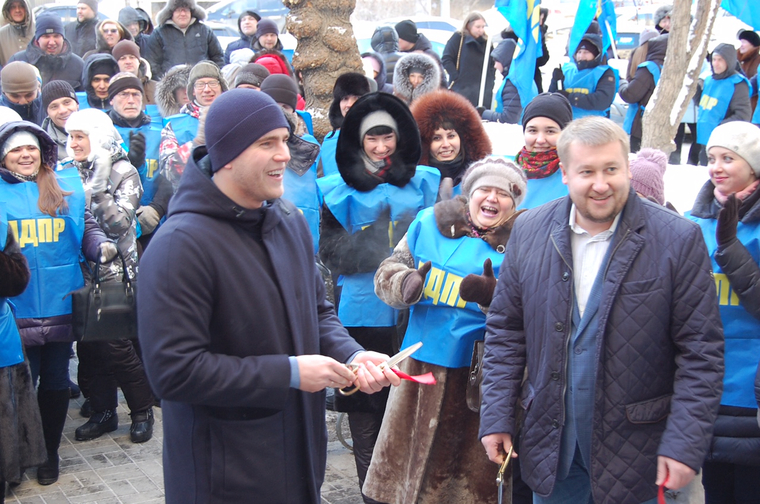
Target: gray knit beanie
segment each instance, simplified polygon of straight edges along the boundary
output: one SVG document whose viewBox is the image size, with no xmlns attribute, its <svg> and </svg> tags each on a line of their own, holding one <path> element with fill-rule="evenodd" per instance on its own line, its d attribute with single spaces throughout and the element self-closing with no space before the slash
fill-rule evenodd
<svg viewBox="0 0 760 504">
<path fill-rule="evenodd" d="M 362 143 L 366 134 L 366 133 L 373 128 L 379 126 L 386 126 L 392 129 L 398 137 L 398 127 L 394 118 L 387 112 L 383 110 L 379 110 L 371 113 L 364 117 L 360 125 L 359 139 Z"/>
<path fill-rule="evenodd" d="M 514 206 L 518 207 L 524 199 L 527 192 L 527 179 L 522 169 L 512 162 L 500 157 L 490 156 L 471 164 L 464 175 L 462 185 L 462 194 L 469 199 L 475 190 L 481 187 L 494 187 L 505 191 L 510 194 L 514 202 Z"/>
<path fill-rule="evenodd" d="M 745 160 L 758 178 L 760 178 L 760 128 L 751 123 L 742 121 L 732 121 L 717 126 L 713 131 L 708 141 L 706 151 L 709 152 L 712 147 L 722 147 L 734 152 Z"/>
<path fill-rule="evenodd" d="M 222 93 L 228 90 L 227 84 L 218 66 L 213 62 L 209 60 L 205 60 L 199 62 L 193 66 L 190 72 L 186 89 L 188 96 L 191 100 L 195 98 L 194 91 L 195 82 L 199 79 L 204 78 L 212 78 L 216 79 L 220 82 Z"/>
</svg>

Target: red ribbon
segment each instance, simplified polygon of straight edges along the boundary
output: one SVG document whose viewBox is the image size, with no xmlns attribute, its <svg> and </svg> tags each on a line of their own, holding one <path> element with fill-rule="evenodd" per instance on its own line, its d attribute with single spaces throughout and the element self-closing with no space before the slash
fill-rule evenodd
<svg viewBox="0 0 760 504">
<path fill-rule="evenodd" d="M 436 380 L 431 371 L 427 373 L 422 375 L 411 376 L 397 370 L 393 370 L 396 375 L 402 379 L 411 381 L 422 384 L 431 385 L 436 384 Z"/>
<path fill-rule="evenodd" d="M 667 476 L 665 480 L 658 488 L 658 504 L 666 504 L 665 495 L 664 497 L 665 485 L 668 480 Z"/>
</svg>

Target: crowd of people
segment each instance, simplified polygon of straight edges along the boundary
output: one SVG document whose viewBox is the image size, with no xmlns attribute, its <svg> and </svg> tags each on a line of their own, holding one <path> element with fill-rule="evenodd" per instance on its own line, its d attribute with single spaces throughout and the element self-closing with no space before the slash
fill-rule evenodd
<svg viewBox="0 0 760 504">
<path fill-rule="evenodd" d="M 326 388 L 336 388 L 333 409 L 347 412 L 359 485 L 364 503 L 486 502 L 495 498 L 495 472 L 512 452 L 505 503 L 609 502 L 637 504 L 655 502 L 659 486 L 672 492 L 690 486 L 700 470 L 707 503 L 760 503 L 755 483 L 760 476 L 760 121 L 756 106 L 760 35 L 743 30 L 739 49 L 720 43 L 711 54 L 689 124 L 695 141 L 688 159 L 707 164 L 710 176 L 685 219 L 664 198 L 665 153 L 641 148 L 642 114 L 660 77 L 668 42 L 670 10 L 658 9 L 655 28 L 632 54 L 627 76 L 614 69 L 595 22 L 582 37 L 569 62 L 554 70 L 546 93 L 538 68 L 549 60 L 545 45 L 532 76 L 536 97 L 521 96 L 508 74 L 518 43 L 509 29 L 494 48 L 481 13 L 470 13 L 439 56 L 411 19 L 376 29 L 361 72 L 345 72 L 335 80 L 328 116 L 332 132 L 317 140 L 297 73 L 285 55 L 275 22 L 248 10 L 237 19 L 241 38 L 222 49 L 195 0 L 170 0 L 153 21 L 143 10 L 124 7 L 117 19 L 97 20 L 97 1 L 80 0 L 75 21 L 65 26 L 50 14 L 35 19 L 26 0 L 5 0 L 2 12 L 8 24 L 0 30 L 0 234 L 0 368 L 0 484 L 18 484 L 25 470 L 35 467 L 39 484 L 54 485 L 60 474 L 59 448 L 70 398 L 84 395 L 75 441 L 86 442 L 118 429 L 117 392 L 121 388 L 131 415 L 130 441 L 141 444 L 153 436 L 154 408 L 162 407 L 166 502 L 244 503 L 254 494 L 264 502 L 319 503 L 326 461 Z M 112 282 L 139 279 L 136 338 L 73 343 L 71 292 L 93 281 Z M 496 156 L 484 121 L 521 124 L 524 147 L 508 156 Z M 630 104 L 623 128 L 607 118 L 616 93 Z M 397 369 L 387 366 L 388 357 L 422 343 Z M 69 376 L 69 358 L 79 358 L 76 380 Z M 482 389 L 470 390 L 476 371 L 482 372 Z M 496 71 L 505 78 L 494 94 Z"/>
</svg>

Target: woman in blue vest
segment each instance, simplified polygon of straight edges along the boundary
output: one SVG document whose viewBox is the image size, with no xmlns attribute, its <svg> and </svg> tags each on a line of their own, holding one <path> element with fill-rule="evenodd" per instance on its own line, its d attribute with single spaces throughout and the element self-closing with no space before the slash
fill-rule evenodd
<svg viewBox="0 0 760 504">
<path fill-rule="evenodd" d="M 382 262 L 375 275 L 375 291 L 382 300 L 397 309 L 412 307 L 402 349 L 421 341 L 424 345 L 400 366 L 405 373 L 415 376 L 431 372 L 437 381 L 433 387 L 405 381 L 391 395 L 364 489 L 369 497 L 388 504 L 456 502 L 461 503 L 493 502 L 495 466 L 477 445 L 478 413 L 469 410 L 466 401 L 466 388 L 474 342 L 484 338 L 487 307 L 491 300 L 518 206 L 527 192 L 525 174 L 512 162 L 494 157 L 474 162 L 463 177 L 462 196 L 440 202 L 419 214 L 390 257 Z"/>
<path fill-rule="evenodd" d="M 727 503 L 760 503 L 758 484 L 760 480 L 760 430 L 756 418 L 759 405 L 754 393 L 754 383 L 760 357 L 760 129 L 747 122 L 734 121 L 715 127 L 707 143 L 709 179 L 698 195 L 689 217 L 700 225 L 711 257 L 725 337 L 725 369 L 722 398 L 711 447 L 703 467 L 703 480 L 706 504 Z"/>
<path fill-rule="evenodd" d="M 121 146 L 122 140 L 108 115 L 98 110 L 86 109 L 71 114 L 65 126 L 69 136 L 67 150 L 76 166 L 89 198 L 89 206 L 98 223 L 108 237 L 116 242 L 127 269 L 126 274 L 133 280 L 137 279 L 136 211 L 139 206 L 143 191 L 137 170 L 129 161 L 127 154 Z M 117 404 L 117 385 L 122 388 L 131 416 L 130 438 L 133 443 L 147 442 L 152 436 L 154 398 L 140 359 L 132 342 L 128 340 L 112 340 L 104 342 L 80 342 L 77 347 L 80 360 L 80 377 L 86 376 L 88 386 L 84 393 L 90 401 L 91 416 L 88 421 L 75 430 L 75 440 L 80 441 L 92 440 L 118 428 Z M 124 273 L 121 261 L 115 261 L 96 272 L 103 281 L 120 281 Z"/>
<path fill-rule="evenodd" d="M 713 131 L 718 125 L 732 121 L 750 121 L 752 116 L 749 82 L 739 67 L 735 48 L 728 44 L 719 44 L 712 53 L 710 60 L 713 74 L 708 76 L 699 85 L 696 99 L 699 104 L 697 115 L 697 143 L 702 146 L 706 145 Z M 707 156 L 703 147 L 700 156 L 700 165 L 707 165 Z"/>
<path fill-rule="evenodd" d="M 468 165 L 492 153 L 491 142 L 476 111 L 468 101 L 459 94 L 444 90 L 438 90 L 423 96 L 412 105 L 411 110 L 420 131 L 422 153 L 418 164 L 434 167 L 440 172 L 442 181 L 447 178 L 451 180 L 455 195 L 461 193 L 460 184 Z"/>
<path fill-rule="evenodd" d="M 398 97 L 384 93 L 370 93 L 359 98 L 345 115 L 335 154 L 339 173 L 318 180 L 324 199 L 319 256 L 332 273 L 340 275 L 339 283 L 342 287 L 337 316 L 352 335 L 365 349 L 379 351 L 391 355 L 395 351 L 397 313 L 374 294 L 373 277 L 381 261 L 388 257 L 419 211 L 434 204 L 438 193 L 440 174 L 436 169 L 417 165 L 421 150 L 419 133 L 410 110 Z M 383 416 L 388 392 L 369 395 L 360 392 L 348 397 L 336 395 L 335 408 L 348 413 L 359 482 L 363 483 Z"/>
<path fill-rule="evenodd" d="M 73 337 L 71 326 L 71 299 L 65 295 L 85 285 L 79 257 L 94 261 L 99 255 L 104 262 L 111 261 L 117 254 L 116 246 L 105 237 L 86 207 L 84 190 L 76 170 L 54 171 L 57 159 L 57 145 L 40 127 L 27 122 L 11 122 L 0 127 L 0 202 L 6 213 L 9 226 L 17 237 L 19 245 L 31 267 L 31 281 L 24 293 L 12 299 L 17 308 L 16 315 L 20 332 L 29 360 L 34 384 L 39 376 L 38 398 L 48 461 L 38 469 L 37 477 L 39 484 L 48 485 L 57 481 L 59 470 L 58 450 L 69 403 L 68 365 Z"/>
<path fill-rule="evenodd" d="M 523 116 L 523 128 L 525 145 L 515 158 L 516 163 L 523 169 L 528 180 L 529 195 L 522 201 L 520 208 L 528 209 L 536 207 L 567 194 L 567 188 L 563 183 L 556 146 L 559 134 L 572 119 L 572 109 L 567 99 L 559 93 L 542 93 L 532 100 L 525 109 Z"/>
<path fill-rule="evenodd" d="M 604 56 L 602 37 L 594 33 L 586 33 L 582 38 L 576 50 L 573 62 L 564 63 L 561 71 L 556 71 L 549 88 L 549 92 L 558 92 L 564 95 L 571 104 L 573 112 L 573 120 L 589 115 L 596 115 L 609 117 L 609 110 L 617 92 L 618 82 L 618 76 L 617 71 L 603 63 Z M 558 88 L 561 81 L 561 89 Z"/>
<path fill-rule="evenodd" d="M 0 503 L 4 502 L 5 482 L 16 484 L 20 483 L 24 470 L 44 463 L 47 459 L 40 418 L 39 409 L 36 403 L 29 365 L 24 355 L 22 343 L 13 312 L 13 306 L 7 298 L 21 295 L 30 281 L 30 273 L 26 259 L 22 253 L 8 224 L 4 208 L 0 204 L 0 237 L 6 237 L 4 242 L 0 242 L 0 426 Z"/>
</svg>

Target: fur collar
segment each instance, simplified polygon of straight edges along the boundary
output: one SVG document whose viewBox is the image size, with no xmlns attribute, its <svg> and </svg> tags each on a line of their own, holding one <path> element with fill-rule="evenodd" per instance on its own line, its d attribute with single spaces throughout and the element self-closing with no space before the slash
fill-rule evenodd
<svg viewBox="0 0 760 504">
<path fill-rule="evenodd" d="M 182 6 L 186 6 L 190 9 L 192 18 L 193 16 L 198 21 L 202 21 L 206 19 L 206 11 L 202 8 L 198 6 L 195 0 L 169 0 L 166 4 L 164 8 L 160 11 L 156 17 L 157 23 L 159 25 L 163 25 L 172 18 L 173 11 Z"/>
<path fill-rule="evenodd" d="M 174 94 L 174 91 L 179 88 L 186 88 L 188 83 L 191 65 L 183 64 L 172 67 L 157 84 L 154 98 L 158 107 L 162 117 L 168 117 L 179 113 L 180 107 Z"/>
<path fill-rule="evenodd" d="M 434 205 L 434 214 L 439 232 L 445 237 L 454 239 L 459 238 L 464 236 L 473 237 L 472 231 L 466 215 L 467 209 L 467 200 L 462 196 L 457 196 L 455 199 L 440 201 Z M 505 247 L 508 241 L 516 218 L 526 210 L 521 210 L 512 214 L 506 222 L 482 238 L 485 241 L 495 250 L 500 253 L 504 253 Z"/>
</svg>

